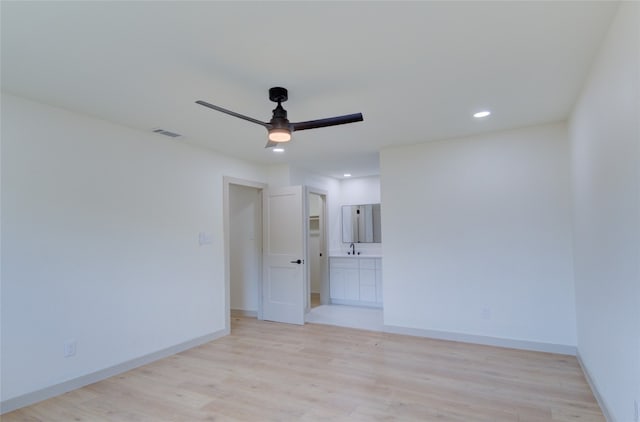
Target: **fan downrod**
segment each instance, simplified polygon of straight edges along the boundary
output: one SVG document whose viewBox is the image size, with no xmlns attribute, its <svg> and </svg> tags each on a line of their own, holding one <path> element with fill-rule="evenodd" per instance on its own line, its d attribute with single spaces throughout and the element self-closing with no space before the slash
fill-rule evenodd
<svg viewBox="0 0 640 422">
<path fill-rule="evenodd" d="M 273 87 L 269 89 L 269 98 L 270 100 L 279 104 L 288 100 L 288 93 L 287 89 L 280 87 Z"/>
</svg>

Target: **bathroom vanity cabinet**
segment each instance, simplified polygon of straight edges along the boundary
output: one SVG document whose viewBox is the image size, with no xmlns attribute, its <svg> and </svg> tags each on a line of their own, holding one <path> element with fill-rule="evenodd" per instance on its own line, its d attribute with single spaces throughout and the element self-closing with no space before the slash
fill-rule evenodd
<svg viewBox="0 0 640 422">
<path fill-rule="evenodd" d="M 345 257 L 330 257 L 330 303 L 337 304 L 359 306 L 382 307 L 382 276 L 381 257 L 359 256 L 353 256 Z"/>
</svg>

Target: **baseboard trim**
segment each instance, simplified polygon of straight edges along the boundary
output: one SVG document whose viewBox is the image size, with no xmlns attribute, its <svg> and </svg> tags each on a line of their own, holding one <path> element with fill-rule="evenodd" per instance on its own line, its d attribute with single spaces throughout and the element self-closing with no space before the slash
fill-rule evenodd
<svg viewBox="0 0 640 422">
<path fill-rule="evenodd" d="M 376 308 L 380 309 L 383 307 L 381 303 L 373 302 L 368 302 L 349 300 L 334 299 L 330 299 L 330 304 L 335 305 L 352 306 L 368 308 Z"/>
<path fill-rule="evenodd" d="M 231 317 L 252 317 L 257 318 L 257 311 L 253 311 L 237 309 L 231 309 L 230 313 Z"/>
<path fill-rule="evenodd" d="M 575 356 L 578 349 L 574 346 L 558 344 L 527 341 L 486 336 L 431 330 L 411 328 L 397 326 L 385 325 L 383 329 L 387 333 L 399 334 L 443 340 L 462 342 L 476 344 L 523 350 L 544 352 Z"/>
<path fill-rule="evenodd" d="M 229 334 L 229 329 L 223 329 L 152 353 L 85 375 L 57 384 L 26 394 L 0 402 L 0 415 L 65 393 L 125 372 L 130 370 L 155 361 L 201 345 L 217 339 Z"/>
<path fill-rule="evenodd" d="M 607 406 L 603 398 L 599 392 L 591 376 L 578 351 L 576 354 L 576 357 L 588 383 L 595 398 L 605 418 L 609 422 L 613 422 L 614 419 L 609 411 Z"/>
</svg>

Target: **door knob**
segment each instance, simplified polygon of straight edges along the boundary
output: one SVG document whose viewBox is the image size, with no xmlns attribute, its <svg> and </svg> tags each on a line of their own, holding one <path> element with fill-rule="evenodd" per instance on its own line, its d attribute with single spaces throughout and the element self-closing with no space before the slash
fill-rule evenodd
<svg viewBox="0 0 640 422">
<path fill-rule="evenodd" d="M 291 261 L 289 262 L 296 264 L 300 264 L 304 262 L 300 259 L 299 259 L 295 261 Z"/>
</svg>

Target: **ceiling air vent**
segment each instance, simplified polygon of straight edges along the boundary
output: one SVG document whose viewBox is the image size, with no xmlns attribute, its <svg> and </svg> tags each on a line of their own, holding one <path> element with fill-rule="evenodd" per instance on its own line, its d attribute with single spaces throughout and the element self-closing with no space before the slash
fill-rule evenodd
<svg viewBox="0 0 640 422">
<path fill-rule="evenodd" d="M 172 132 L 162 129 L 154 129 L 153 132 L 173 138 L 181 137 L 182 135 Z"/>
</svg>

